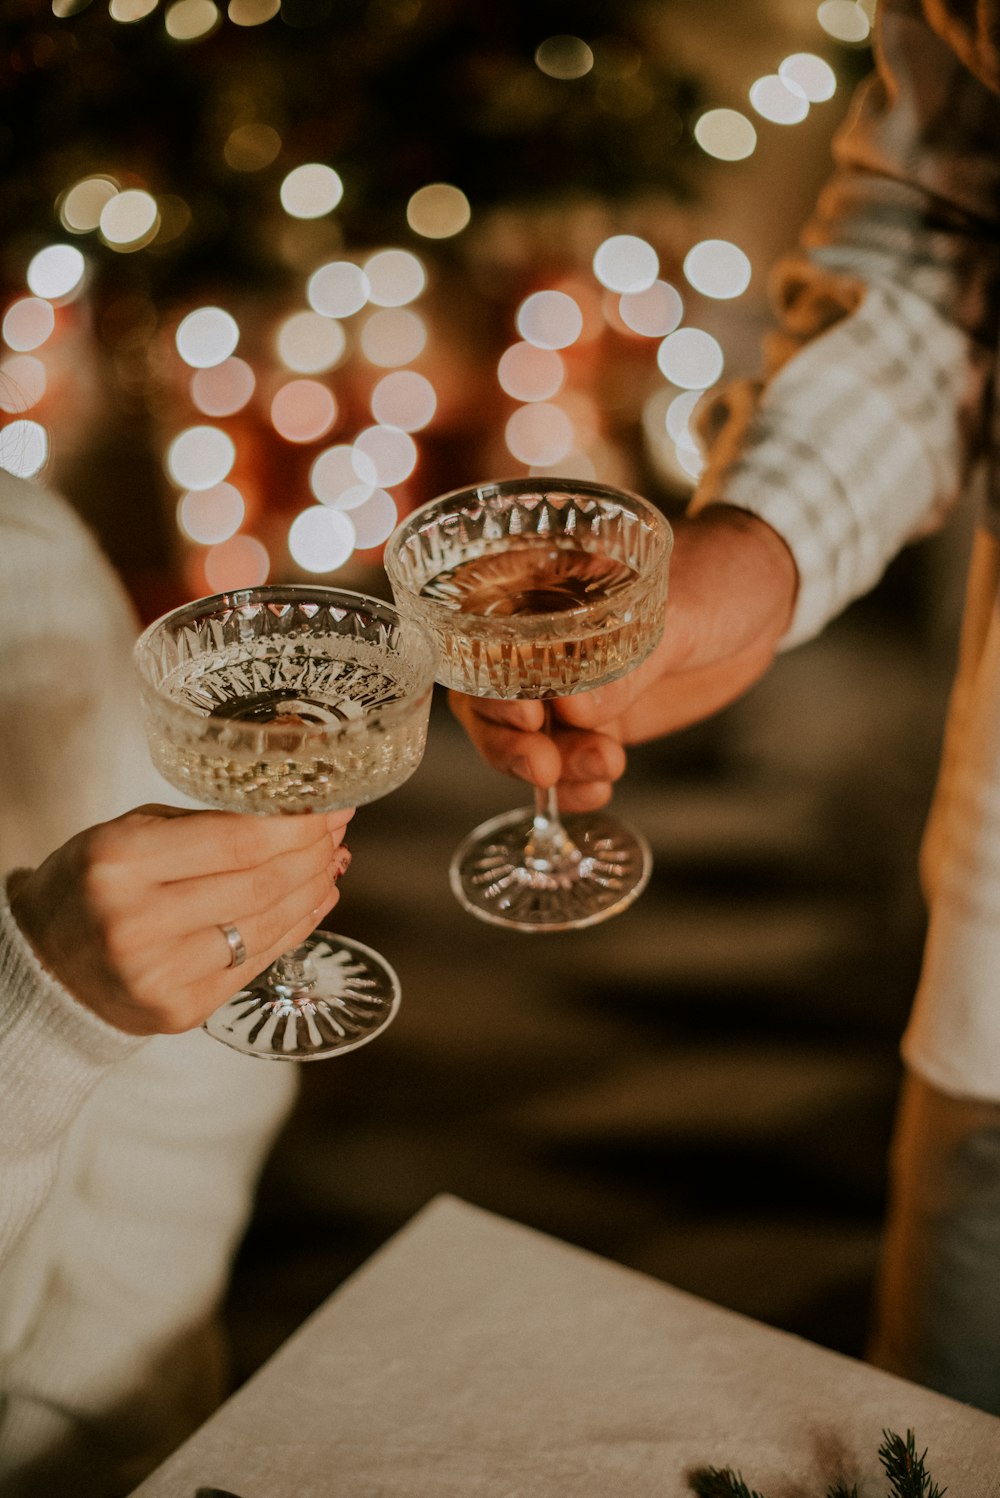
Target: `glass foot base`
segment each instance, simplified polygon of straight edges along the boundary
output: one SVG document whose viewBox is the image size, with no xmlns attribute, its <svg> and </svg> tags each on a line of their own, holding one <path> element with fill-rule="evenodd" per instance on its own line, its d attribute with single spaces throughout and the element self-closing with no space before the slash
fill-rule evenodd
<svg viewBox="0 0 1000 1498">
<path fill-rule="evenodd" d="M 531 867 L 524 855 L 534 824 L 532 811 L 520 810 L 499 816 L 475 829 L 454 854 L 450 871 L 452 889 L 463 908 L 484 921 L 526 932 L 554 932 L 593 925 L 625 910 L 644 891 L 652 868 L 651 850 L 643 835 L 607 812 L 565 815 L 562 822 L 573 844 L 566 858 Z"/>
<path fill-rule="evenodd" d="M 212 1013 L 203 1026 L 214 1038 L 239 1051 L 261 1058 L 300 1062 L 328 1058 L 357 1048 L 379 1035 L 394 1018 L 400 1003 L 400 984 L 394 971 L 378 953 L 355 941 L 319 930 L 295 954 L 308 964 L 309 980 L 295 985 L 280 981 L 273 966 Z"/>
</svg>

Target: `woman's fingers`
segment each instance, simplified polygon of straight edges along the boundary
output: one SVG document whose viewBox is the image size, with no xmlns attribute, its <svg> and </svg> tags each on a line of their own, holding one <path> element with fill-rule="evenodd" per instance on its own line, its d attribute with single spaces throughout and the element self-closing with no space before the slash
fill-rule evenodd
<svg viewBox="0 0 1000 1498">
<path fill-rule="evenodd" d="M 250 870 L 286 852 L 301 850 L 328 841 L 332 847 L 338 846 L 353 811 L 289 816 L 249 816 L 226 812 L 189 812 L 178 817 L 172 808 L 145 806 L 94 829 L 91 844 L 91 859 L 102 866 L 111 881 L 117 876 L 160 884 L 233 870 Z"/>
<path fill-rule="evenodd" d="M 312 880 L 332 885 L 345 870 L 351 856 L 344 844 L 334 847 L 331 838 L 321 838 L 307 847 L 282 853 L 250 870 L 238 870 L 187 879 L 173 880 L 161 886 L 155 909 L 155 933 L 158 938 L 179 938 L 204 926 L 235 922 L 238 916 L 262 913 L 275 906 L 287 891 L 296 890 Z M 122 916 L 124 932 L 135 942 L 141 939 L 144 925 L 150 920 L 145 902 L 143 907 L 132 909 Z"/>
<path fill-rule="evenodd" d="M 14 916 L 42 962 L 82 1004 L 125 1032 L 140 1035 L 193 1028 L 244 979 L 261 971 L 278 952 L 299 942 L 337 901 L 336 880 L 350 856 L 341 841 L 352 812 L 310 816 L 258 818 L 207 812 L 176 813 L 170 808 L 146 807 L 77 835 L 16 884 L 11 901 Z M 220 926 L 236 925 L 248 953 L 244 965 L 229 969 L 230 953 Z"/>
<path fill-rule="evenodd" d="M 339 900 L 339 891 L 326 870 L 294 888 L 284 890 L 267 909 L 250 912 L 232 911 L 226 922 L 204 924 L 178 937 L 143 940 L 138 928 L 116 927 L 111 959 L 123 994 L 112 1001 L 113 1007 L 104 1017 L 135 1033 L 172 1033 L 196 1027 L 217 1006 L 266 969 L 277 956 L 301 943 Z M 221 925 L 235 926 L 247 954 L 238 966 L 231 965 L 231 951 Z M 345 848 L 341 862 L 343 868 L 350 859 Z"/>
</svg>

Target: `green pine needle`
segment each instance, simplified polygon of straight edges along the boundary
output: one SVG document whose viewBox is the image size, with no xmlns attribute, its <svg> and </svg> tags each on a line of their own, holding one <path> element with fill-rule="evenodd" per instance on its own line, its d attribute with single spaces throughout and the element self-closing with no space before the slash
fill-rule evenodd
<svg viewBox="0 0 1000 1498">
<path fill-rule="evenodd" d="M 946 1489 L 939 1488 L 932 1480 L 925 1466 L 926 1450 L 918 1456 L 916 1450 L 914 1432 L 908 1429 L 905 1441 L 899 1435 L 883 1429 L 883 1445 L 879 1449 L 879 1458 L 886 1473 L 893 1485 L 891 1498 L 942 1498 Z"/>
<path fill-rule="evenodd" d="M 892 1485 L 888 1498 L 943 1498 L 946 1490 L 933 1482 L 926 1467 L 926 1450 L 918 1456 L 913 1431 L 908 1429 L 905 1439 L 883 1428 L 883 1441 L 878 1453 L 881 1464 Z M 763 1498 L 762 1494 L 748 1487 L 739 1473 L 730 1468 L 707 1467 L 696 1470 L 690 1475 L 689 1485 L 698 1498 Z M 857 1486 L 848 1487 L 842 1479 L 828 1488 L 826 1498 L 859 1498 Z"/>
<path fill-rule="evenodd" d="M 698 1498 L 764 1498 L 758 1491 L 748 1488 L 739 1473 L 734 1473 L 731 1468 L 720 1469 L 711 1467 L 698 1470 L 691 1475 L 690 1486 Z"/>
</svg>

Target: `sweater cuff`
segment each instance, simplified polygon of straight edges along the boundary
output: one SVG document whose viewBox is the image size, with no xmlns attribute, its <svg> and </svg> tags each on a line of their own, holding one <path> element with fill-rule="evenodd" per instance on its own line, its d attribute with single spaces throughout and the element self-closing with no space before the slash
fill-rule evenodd
<svg viewBox="0 0 1000 1498">
<path fill-rule="evenodd" d="M 145 1044 L 145 1037 L 130 1036 L 110 1025 L 79 1002 L 43 966 L 12 915 L 8 891 L 11 874 L 0 885 L 0 1123 L 5 1140 L 20 1138 L 38 1143 L 61 1132 L 76 1113 L 82 1101 L 107 1070 Z"/>
</svg>

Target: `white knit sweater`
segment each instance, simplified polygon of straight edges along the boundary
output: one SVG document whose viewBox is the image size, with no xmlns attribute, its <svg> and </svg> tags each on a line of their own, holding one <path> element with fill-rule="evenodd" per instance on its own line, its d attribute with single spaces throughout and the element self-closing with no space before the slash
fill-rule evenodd
<svg viewBox="0 0 1000 1498">
<path fill-rule="evenodd" d="M 108 1497 L 126 1492 L 212 1409 L 222 1393 L 223 1365 L 215 1315 L 233 1252 L 247 1219 L 261 1161 L 292 1101 L 295 1068 L 262 1066 L 198 1032 L 143 1041 L 117 1032 L 82 1006 L 43 970 L 13 922 L 4 893 L 0 895 L 0 1491 L 5 1498 Z M 79 829 L 145 802 L 179 801 L 150 768 L 130 663 L 136 623 L 120 585 L 85 528 L 59 497 L 0 471 L 0 873 L 35 863 Z"/>
</svg>

